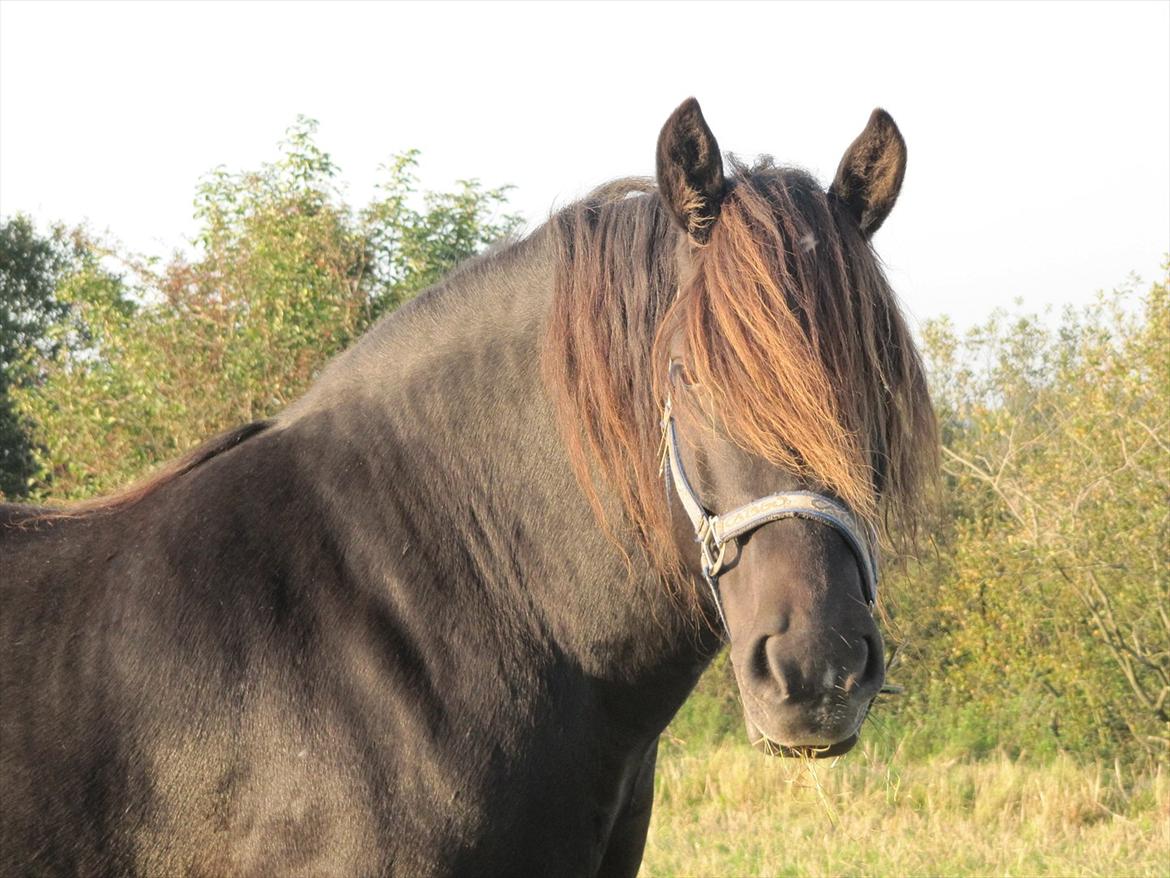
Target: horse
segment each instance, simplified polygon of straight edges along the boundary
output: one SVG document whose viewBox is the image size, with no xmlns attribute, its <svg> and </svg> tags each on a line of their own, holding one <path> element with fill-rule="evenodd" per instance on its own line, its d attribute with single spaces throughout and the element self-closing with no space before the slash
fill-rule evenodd
<svg viewBox="0 0 1170 878">
<path fill-rule="evenodd" d="M 374 326 L 282 413 L 221 435 L 133 487 L 77 506 L 0 508 L 0 875 L 635 875 L 650 822 L 658 738 L 714 656 L 728 643 L 750 737 L 772 752 L 826 756 L 849 750 L 884 679 L 883 643 L 874 618 L 878 549 L 916 532 L 935 448 L 934 419 L 918 353 L 870 242 L 900 193 L 907 150 L 894 120 L 879 108 L 846 152 L 828 189 L 800 169 L 724 158 L 696 100 L 688 99 L 664 123 L 656 149 L 656 178 L 617 180 L 558 211 L 531 233 L 479 256 Z"/>
</svg>

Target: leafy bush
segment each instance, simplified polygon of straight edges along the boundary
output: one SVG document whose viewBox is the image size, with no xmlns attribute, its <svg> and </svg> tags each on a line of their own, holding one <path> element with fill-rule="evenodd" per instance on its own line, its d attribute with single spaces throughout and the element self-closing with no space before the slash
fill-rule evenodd
<svg viewBox="0 0 1170 878">
<path fill-rule="evenodd" d="M 47 236 L 39 235 L 29 217 L 17 215 L 0 223 L 0 496 L 25 497 L 36 472 L 36 462 L 28 425 L 15 409 L 11 396 L 12 389 L 27 384 L 36 378 L 29 361 L 37 354 L 49 354 L 53 349 L 46 336 L 50 326 L 64 317 L 68 309 L 54 294 L 60 279 L 86 250 L 84 244 L 60 227 L 53 228 Z"/>
<path fill-rule="evenodd" d="M 999 315 L 960 339 L 944 320 L 928 327 L 925 341 L 943 432 L 946 493 L 937 554 L 923 568 L 930 587 L 906 580 L 893 592 L 899 630 L 914 659 L 905 676 L 926 700 L 921 709 L 982 713 L 1000 741 L 1012 734 L 1017 748 L 1052 748 L 1104 754 L 1122 751 L 1165 755 L 1170 749 L 1170 561 L 1167 546 L 1170 508 L 1170 304 L 1165 277 L 1141 297 L 1131 285 L 1081 310 L 1068 309 L 1055 326 L 1039 318 Z"/>
<path fill-rule="evenodd" d="M 112 489 L 149 467 L 226 428 L 270 415 L 300 394 L 327 359 L 350 344 L 371 322 L 517 226 L 516 217 L 498 214 L 506 202 L 506 189 L 484 189 L 475 180 L 462 181 L 454 193 L 419 193 L 413 172 L 419 156 L 411 151 L 392 160 L 374 200 L 356 213 L 343 199 L 337 185 L 338 169 L 314 141 L 315 123 L 302 118 L 288 133 L 278 160 L 248 173 L 217 169 L 200 184 L 196 202 L 198 256 L 192 260 L 177 257 L 165 265 L 104 250 L 94 242 L 59 283 L 55 295 L 69 310 L 45 332 L 52 339 L 84 338 L 86 343 L 54 346 L 31 352 L 40 379 L 13 392 L 14 406 L 34 428 L 40 474 L 38 492 L 60 498 L 80 497 Z"/>
</svg>

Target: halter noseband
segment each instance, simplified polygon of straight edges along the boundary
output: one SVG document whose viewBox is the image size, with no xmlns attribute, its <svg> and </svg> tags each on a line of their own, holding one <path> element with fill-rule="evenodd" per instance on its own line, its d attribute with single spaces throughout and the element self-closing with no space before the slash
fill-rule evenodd
<svg viewBox="0 0 1170 878">
<path fill-rule="evenodd" d="M 877 586 L 876 538 L 865 530 L 850 510 L 832 498 L 810 491 L 781 492 L 759 498 L 722 515 L 707 512 L 687 478 L 680 454 L 676 427 L 668 391 L 664 404 L 662 420 L 663 442 L 661 466 L 666 486 L 668 503 L 672 485 L 694 529 L 700 548 L 702 574 L 710 589 L 720 618 L 729 637 L 730 633 L 724 613 L 718 585 L 727 545 L 739 537 L 773 521 L 795 517 L 814 520 L 832 527 L 840 533 L 855 555 L 860 569 L 864 595 L 871 611 L 876 600 Z"/>
</svg>

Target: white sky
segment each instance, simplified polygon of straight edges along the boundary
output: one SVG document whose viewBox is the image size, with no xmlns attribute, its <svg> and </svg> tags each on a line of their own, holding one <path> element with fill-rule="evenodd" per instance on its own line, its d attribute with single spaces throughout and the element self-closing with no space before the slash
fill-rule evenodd
<svg viewBox="0 0 1170 878">
<path fill-rule="evenodd" d="M 0 4 L 0 213 L 28 212 L 42 222 L 87 220 L 139 251 L 164 256 L 191 235 L 195 182 L 212 167 L 249 168 L 276 156 L 275 144 L 299 112 L 320 120 L 319 142 L 339 162 L 354 202 L 367 198 L 378 163 L 409 146 L 423 150 L 422 184 L 443 189 L 459 176 L 515 185 L 512 203 L 530 222 L 612 176 L 652 173 L 656 134 L 669 112 L 688 94 L 697 96 L 722 147 L 748 157 L 765 151 L 827 179 L 876 104 L 891 111 L 908 141 L 909 166 L 902 198 L 875 241 L 913 318 L 950 314 L 963 326 L 1020 297 L 1030 307 L 1090 300 L 1095 290 L 1119 285 L 1132 270 L 1152 281 L 1170 244 L 1170 3 L 906 4 L 568 3 L 37 3 L 3 0 Z"/>
</svg>

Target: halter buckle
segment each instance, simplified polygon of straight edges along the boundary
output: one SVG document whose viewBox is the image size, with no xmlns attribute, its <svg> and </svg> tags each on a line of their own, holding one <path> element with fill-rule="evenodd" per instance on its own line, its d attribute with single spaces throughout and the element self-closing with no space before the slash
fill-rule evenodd
<svg viewBox="0 0 1170 878">
<path fill-rule="evenodd" d="M 727 542 L 718 542 L 712 524 L 712 518 L 708 517 L 703 520 L 696 537 L 700 545 L 702 566 L 704 575 L 711 579 L 717 579 L 722 569 L 727 546 Z"/>
</svg>

